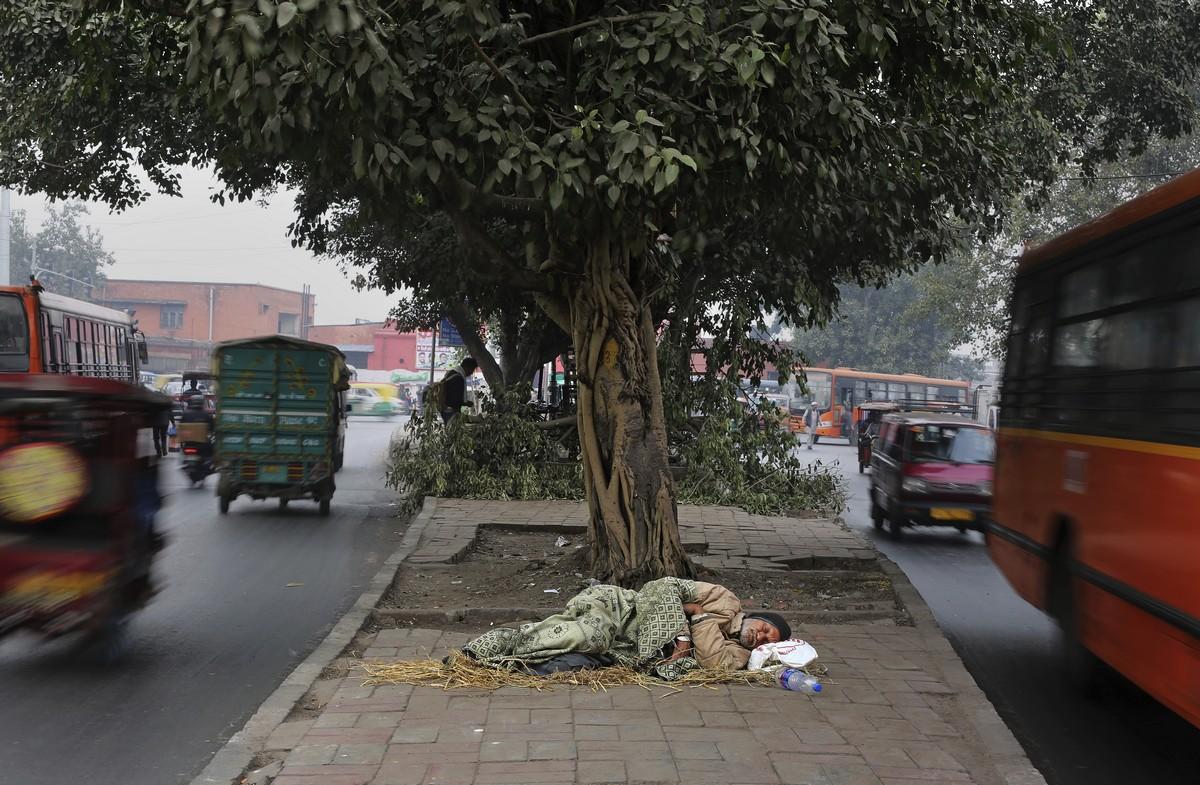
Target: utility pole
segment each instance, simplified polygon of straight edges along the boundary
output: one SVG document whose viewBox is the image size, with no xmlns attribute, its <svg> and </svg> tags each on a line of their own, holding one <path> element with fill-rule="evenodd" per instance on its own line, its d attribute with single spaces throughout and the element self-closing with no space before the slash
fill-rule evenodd
<svg viewBox="0 0 1200 785">
<path fill-rule="evenodd" d="M 6 286 L 12 284 L 11 277 L 11 192 L 7 189 L 0 189 L 0 286 Z"/>
</svg>

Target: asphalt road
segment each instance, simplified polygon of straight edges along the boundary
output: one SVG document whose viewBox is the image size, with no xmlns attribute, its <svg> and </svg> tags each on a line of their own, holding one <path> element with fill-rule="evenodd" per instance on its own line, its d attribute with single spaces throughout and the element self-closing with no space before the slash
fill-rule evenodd
<svg viewBox="0 0 1200 785">
<path fill-rule="evenodd" d="M 73 640 L 45 642 L 18 636 L 0 643 L 0 785 L 162 785 L 188 782 L 353 604 L 381 564 L 397 547 L 402 523 L 391 517 L 382 478 L 385 447 L 398 423 L 353 418 L 347 435 L 346 465 L 338 476 L 331 518 L 321 519 L 313 502 L 295 502 L 282 514 L 272 502 L 235 501 L 228 516 L 218 515 L 214 476 L 202 491 L 189 489 L 174 457 L 162 472 L 169 500 L 159 519 L 170 539 L 159 565 L 164 590 L 132 622 L 129 653 L 112 667 L 82 664 Z"/>
<path fill-rule="evenodd" d="M 875 532 L 869 519 L 867 497 L 869 475 L 858 475 L 854 452 L 841 439 L 798 454 L 828 463 L 836 462 L 850 483 L 850 508 L 845 517 L 851 527 L 868 538 L 901 567 L 929 605 L 946 634 L 975 679 L 1051 785 L 1195 785 L 1200 782 L 1200 731 L 1170 712 L 1133 685 L 1114 675 L 1093 700 L 1080 696 L 1065 683 L 1059 665 L 1057 627 L 1015 593 L 989 558 L 981 534 L 960 535 L 952 528 L 909 529 L 901 542 L 892 542 L 885 532 Z"/>
</svg>

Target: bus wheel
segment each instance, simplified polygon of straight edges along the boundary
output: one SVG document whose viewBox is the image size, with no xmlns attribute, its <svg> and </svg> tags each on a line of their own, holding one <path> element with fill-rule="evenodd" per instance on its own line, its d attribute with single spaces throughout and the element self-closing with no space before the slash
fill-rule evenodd
<svg viewBox="0 0 1200 785">
<path fill-rule="evenodd" d="M 870 491 L 870 516 L 875 530 L 882 530 L 885 517 L 883 509 L 876 503 L 874 491 Z"/>
<path fill-rule="evenodd" d="M 1051 567 L 1049 610 L 1060 626 L 1062 665 L 1069 682 L 1084 695 L 1094 696 L 1101 680 L 1102 665 L 1100 660 L 1085 647 L 1080 637 L 1080 615 L 1077 594 L 1071 568 L 1072 552 L 1069 541 L 1064 539 L 1056 550 Z"/>
</svg>

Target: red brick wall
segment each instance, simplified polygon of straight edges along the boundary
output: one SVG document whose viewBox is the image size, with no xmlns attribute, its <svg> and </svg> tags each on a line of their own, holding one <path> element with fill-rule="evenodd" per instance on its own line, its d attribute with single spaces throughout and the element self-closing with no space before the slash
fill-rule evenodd
<svg viewBox="0 0 1200 785">
<path fill-rule="evenodd" d="M 96 297 L 99 302 L 115 307 L 135 309 L 140 328 L 150 337 L 160 336 L 181 339 L 208 341 L 210 327 L 209 304 L 210 289 L 213 295 L 212 338 L 215 342 L 279 333 L 281 313 L 296 315 L 295 324 L 299 332 L 303 297 L 301 293 L 253 284 L 219 284 L 118 280 L 110 279 Z M 171 303 L 183 303 L 182 326 L 176 329 L 162 327 L 161 309 Z M 315 297 L 311 297 L 309 313 L 310 318 L 315 314 Z"/>
<path fill-rule="evenodd" d="M 375 333 L 384 328 L 385 323 L 381 322 L 347 325 L 315 325 L 310 327 L 309 340 L 334 345 L 361 345 L 368 346 L 373 344 Z"/>
<path fill-rule="evenodd" d="M 399 369 L 416 370 L 417 333 L 398 333 L 391 329 L 379 329 L 374 334 L 374 351 L 370 357 L 368 368 L 372 370 L 394 370 Z"/>
</svg>

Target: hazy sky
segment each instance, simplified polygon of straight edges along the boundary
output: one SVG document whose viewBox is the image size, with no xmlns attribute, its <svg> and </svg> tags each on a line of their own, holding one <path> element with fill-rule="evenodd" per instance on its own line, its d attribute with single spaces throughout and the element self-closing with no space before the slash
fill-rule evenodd
<svg viewBox="0 0 1200 785">
<path fill-rule="evenodd" d="M 218 205 L 209 201 L 217 182 L 208 171 L 189 169 L 183 173 L 181 198 L 155 197 L 121 214 L 112 214 L 103 205 L 90 205 L 89 223 L 103 234 L 105 248 L 112 252 L 117 262 L 106 270 L 109 277 L 161 280 L 188 280 L 265 284 L 299 291 L 303 284 L 310 283 L 316 296 L 315 324 L 352 323 L 356 318 L 382 320 L 396 299 L 374 291 L 356 292 L 336 264 L 291 247 L 285 231 L 292 218 L 290 193 L 277 194 L 266 209 L 253 203 Z M 40 227 L 45 214 L 45 200 L 39 195 L 12 194 L 12 209 L 25 211 L 30 228 Z"/>
</svg>

